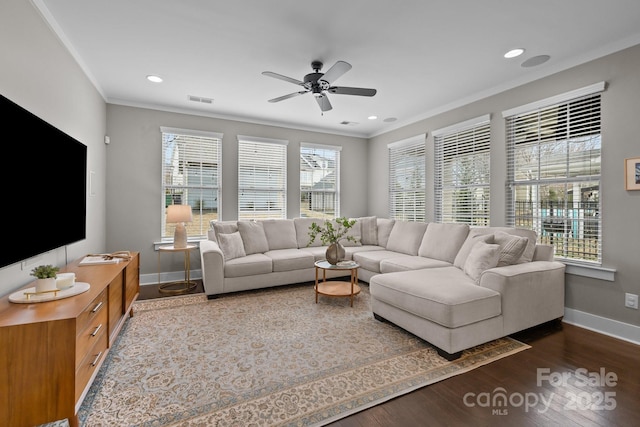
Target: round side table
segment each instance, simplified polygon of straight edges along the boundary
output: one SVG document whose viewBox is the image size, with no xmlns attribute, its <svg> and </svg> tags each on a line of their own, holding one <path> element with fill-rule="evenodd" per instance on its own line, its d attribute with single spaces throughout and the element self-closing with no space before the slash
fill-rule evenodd
<svg viewBox="0 0 640 427">
<path fill-rule="evenodd" d="M 353 302 L 354 296 L 359 294 L 361 290 L 358 284 L 358 269 L 360 266 L 355 262 L 334 265 L 325 260 L 315 262 L 315 295 L 316 303 L 318 303 L 318 295 L 323 295 L 331 297 L 350 297 L 350 306 L 353 307 Z M 350 270 L 350 281 L 326 281 L 326 270 Z M 322 270 L 322 281 L 319 283 L 319 271 Z"/>
<path fill-rule="evenodd" d="M 177 248 L 172 245 L 166 245 L 158 247 L 158 280 L 159 286 L 158 288 L 159 292 L 173 295 L 184 294 L 196 288 L 196 282 L 190 280 L 190 251 L 198 247 L 197 245 L 191 244 L 187 244 L 187 246 L 183 248 Z M 160 283 L 161 263 L 161 253 L 174 253 L 176 252 L 183 252 L 184 256 L 184 280 L 165 283 Z"/>
</svg>

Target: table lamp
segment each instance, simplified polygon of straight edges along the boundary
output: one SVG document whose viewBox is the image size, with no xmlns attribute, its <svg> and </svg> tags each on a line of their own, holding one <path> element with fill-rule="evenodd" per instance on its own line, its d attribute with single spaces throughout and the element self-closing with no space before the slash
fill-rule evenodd
<svg viewBox="0 0 640 427">
<path fill-rule="evenodd" d="M 191 222 L 193 219 L 191 205 L 169 205 L 167 208 L 167 212 L 166 223 L 176 223 L 174 235 L 174 248 L 185 248 L 187 244 L 187 234 L 184 222 Z"/>
</svg>

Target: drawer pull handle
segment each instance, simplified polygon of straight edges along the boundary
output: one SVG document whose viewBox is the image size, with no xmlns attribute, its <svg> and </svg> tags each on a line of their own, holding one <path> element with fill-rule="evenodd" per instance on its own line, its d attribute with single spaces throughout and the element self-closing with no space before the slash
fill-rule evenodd
<svg viewBox="0 0 640 427">
<path fill-rule="evenodd" d="M 92 313 L 96 313 L 101 308 L 103 304 L 102 300 L 101 302 L 100 302 L 96 305 L 92 311 Z"/>
<path fill-rule="evenodd" d="M 101 355 L 102 355 L 102 351 L 100 351 L 97 355 L 93 362 L 91 364 L 92 367 L 95 367 L 100 359 Z"/>
<path fill-rule="evenodd" d="M 102 326 L 102 324 L 99 324 L 95 329 L 91 335 L 93 337 L 95 337 L 98 333 Z"/>
</svg>

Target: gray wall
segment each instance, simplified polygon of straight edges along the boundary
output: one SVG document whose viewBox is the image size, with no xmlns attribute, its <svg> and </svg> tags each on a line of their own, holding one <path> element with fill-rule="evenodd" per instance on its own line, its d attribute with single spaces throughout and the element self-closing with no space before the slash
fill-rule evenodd
<svg viewBox="0 0 640 427">
<path fill-rule="evenodd" d="M 106 105 L 102 98 L 63 45 L 54 34 L 30 2 L 22 0 L 3 0 L 0 4 L 0 93 L 88 146 L 88 160 L 87 169 L 94 172 L 93 187 L 95 195 L 88 197 L 87 210 L 87 239 L 80 242 L 37 256 L 26 261 L 24 266 L 18 263 L 0 269 L 0 295 L 6 294 L 34 280 L 29 274 L 32 268 L 40 264 L 64 265 L 88 253 L 105 251 L 105 189 L 106 155 L 103 139 L 106 127 Z M 16 227 L 19 238 L 27 242 L 45 235 L 49 229 L 60 225 L 47 222 L 46 209 L 64 209 L 63 205 L 53 197 L 49 206 L 42 206 L 42 224 L 28 224 L 13 222 L 3 224 L 5 228 Z M 19 125 L 15 123 L 4 123 L 5 142 L 19 142 L 7 138 L 9 128 Z M 35 149 L 48 141 L 22 141 L 21 143 L 33 144 Z M 52 165 L 52 179 L 55 179 L 55 165 Z M 15 178 L 26 179 L 26 173 Z M 2 250 L 11 250 L 7 246 Z"/>
<path fill-rule="evenodd" d="M 107 148 L 107 251 L 130 249 L 141 252 L 141 274 L 152 274 L 158 272 L 158 256 L 153 244 L 160 241 L 161 225 L 161 209 L 164 198 L 161 192 L 161 126 L 223 133 L 222 150 L 222 220 L 237 220 L 237 135 L 242 135 L 289 140 L 287 158 L 288 163 L 287 214 L 289 218 L 299 217 L 299 156 L 300 142 L 305 142 L 341 146 L 341 214 L 353 217 L 367 215 L 367 139 L 341 136 L 190 115 L 115 105 L 110 104 L 107 108 L 107 133 L 112 141 Z M 182 267 L 182 254 L 164 255 L 160 259 L 162 272 L 178 272 Z M 200 269 L 199 259 L 195 251 L 192 255 L 192 270 Z"/>
<path fill-rule="evenodd" d="M 388 216 L 387 193 L 389 175 L 381 172 L 387 170 L 387 144 L 418 134 L 427 133 L 427 221 L 433 221 L 433 139 L 431 131 L 486 114 L 491 114 L 491 138 L 492 142 L 491 165 L 491 224 L 495 226 L 505 225 L 505 194 L 504 187 L 506 179 L 505 146 L 505 123 L 502 117 L 502 111 L 603 81 L 608 85 L 602 96 L 603 147 L 602 152 L 602 180 L 601 185 L 603 233 L 603 266 L 616 269 L 614 282 L 567 274 L 566 304 L 568 308 L 634 325 L 640 325 L 640 311 L 624 307 L 624 292 L 640 294 L 640 259 L 638 245 L 640 238 L 640 191 L 628 191 L 624 190 L 623 167 L 625 158 L 640 156 L 640 121 L 638 115 L 640 106 L 640 45 L 634 47 L 481 100 L 373 138 L 369 141 L 369 215 Z"/>
</svg>

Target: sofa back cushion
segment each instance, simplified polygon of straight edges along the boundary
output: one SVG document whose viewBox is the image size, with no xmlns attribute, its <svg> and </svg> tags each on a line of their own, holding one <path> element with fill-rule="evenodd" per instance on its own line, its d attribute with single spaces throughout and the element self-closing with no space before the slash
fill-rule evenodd
<svg viewBox="0 0 640 427">
<path fill-rule="evenodd" d="M 376 218 L 377 228 L 377 245 L 379 246 L 386 247 L 388 242 L 389 237 L 393 227 L 395 220 L 386 218 Z"/>
<path fill-rule="evenodd" d="M 424 257 L 453 263 L 469 232 L 469 225 L 460 223 L 429 223 L 418 251 L 418 255 Z"/>
<path fill-rule="evenodd" d="M 301 217 L 293 219 L 296 233 L 297 246 L 298 248 L 311 247 L 316 247 L 323 246 L 319 236 L 316 237 L 313 243 L 309 244 L 310 240 L 309 233 L 311 224 L 315 222 L 316 224 L 320 225 L 324 225 L 324 220 L 319 218 L 311 218 Z"/>
<path fill-rule="evenodd" d="M 361 217 L 356 219 L 360 223 L 361 243 L 363 245 L 378 245 L 378 235 L 377 216 L 370 216 L 368 217 Z"/>
<path fill-rule="evenodd" d="M 269 251 L 269 246 L 262 222 L 252 221 L 238 221 L 238 230 L 243 242 L 246 255 L 258 253 L 263 253 Z"/>
<path fill-rule="evenodd" d="M 391 251 L 398 252 L 410 255 L 417 255 L 421 243 L 424 235 L 427 228 L 427 224 L 422 222 L 402 221 L 395 221 L 387 242 L 386 249 Z"/>
<path fill-rule="evenodd" d="M 296 231 L 293 219 L 268 219 L 262 221 L 265 233 L 269 246 L 269 250 L 286 249 L 298 248 L 298 244 L 296 236 Z"/>
</svg>

